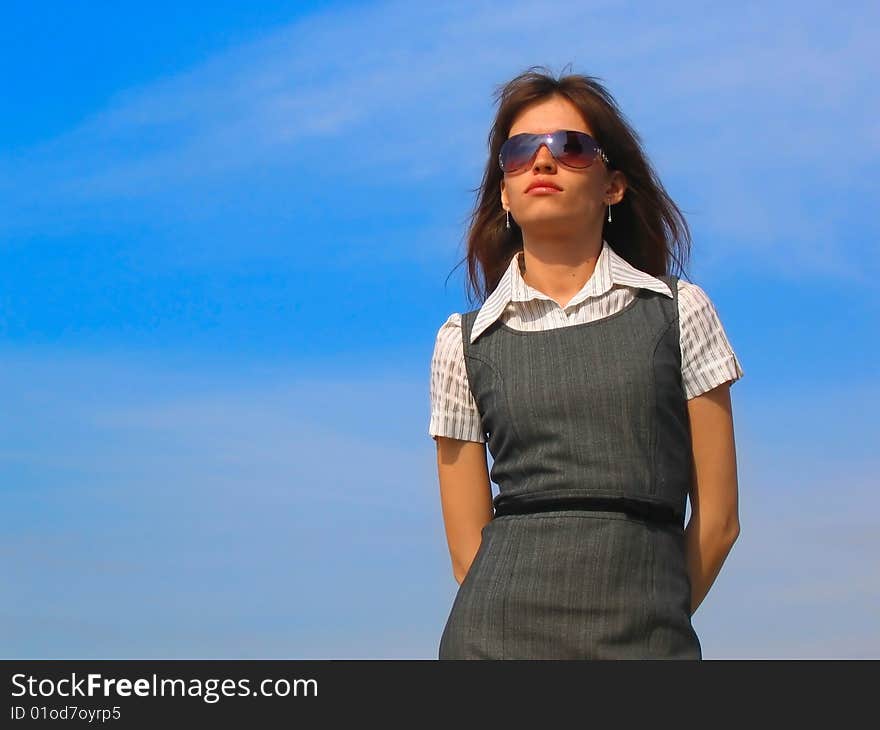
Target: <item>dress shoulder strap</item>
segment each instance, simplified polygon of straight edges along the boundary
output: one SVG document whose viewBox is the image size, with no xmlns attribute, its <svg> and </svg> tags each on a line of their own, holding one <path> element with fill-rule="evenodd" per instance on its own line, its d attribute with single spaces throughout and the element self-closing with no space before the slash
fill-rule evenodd
<svg viewBox="0 0 880 730">
<path fill-rule="evenodd" d="M 673 296 L 673 300 L 677 305 L 678 293 L 678 285 L 679 277 L 669 274 L 655 276 L 659 279 L 665 282 L 671 289 Z"/>
<path fill-rule="evenodd" d="M 470 346 L 470 335 L 472 331 L 475 320 L 479 312 L 479 309 L 476 309 L 466 312 L 461 315 L 461 326 L 464 351 L 468 353 Z"/>
</svg>

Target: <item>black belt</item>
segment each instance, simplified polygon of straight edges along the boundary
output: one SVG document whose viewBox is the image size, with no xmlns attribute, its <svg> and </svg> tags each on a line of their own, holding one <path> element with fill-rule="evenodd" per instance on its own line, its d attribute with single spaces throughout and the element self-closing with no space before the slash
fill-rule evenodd
<svg viewBox="0 0 880 730">
<path fill-rule="evenodd" d="M 680 528 L 684 527 L 684 515 L 670 506 L 622 497 L 605 498 L 597 497 L 558 497 L 551 500 L 533 500 L 526 502 L 520 501 L 495 504 L 495 516 L 566 510 L 580 509 L 624 512 L 635 518 L 666 525 L 672 525 Z"/>
</svg>

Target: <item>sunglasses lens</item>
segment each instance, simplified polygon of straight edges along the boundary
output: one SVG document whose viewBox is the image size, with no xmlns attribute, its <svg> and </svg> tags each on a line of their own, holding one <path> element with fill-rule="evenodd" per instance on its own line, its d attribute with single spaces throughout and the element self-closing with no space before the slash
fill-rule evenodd
<svg viewBox="0 0 880 730">
<path fill-rule="evenodd" d="M 569 131 L 559 133 L 563 138 L 561 142 L 561 150 L 556 156 L 559 161 L 569 166 L 577 168 L 585 168 L 590 166 L 596 158 L 597 148 L 594 141 L 590 136 L 579 132 Z"/>
<path fill-rule="evenodd" d="M 501 147 L 499 158 L 503 172 L 513 172 L 527 165 L 531 160 L 541 144 L 546 144 L 555 158 L 565 165 L 576 168 L 588 168 L 595 160 L 599 149 L 591 136 L 581 132 L 560 130 L 551 135 L 541 135 L 519 134 L 507 139 Z"/>
<path fill-rule="evenodd" d="M 510 138 L 502 145 L 500 157 L 502 168 L 505 172 L 512 172 L 517 170 L 526 165 L 534 154 L 537 147 L 530 135 L 522 134 Z"/>
</svg>

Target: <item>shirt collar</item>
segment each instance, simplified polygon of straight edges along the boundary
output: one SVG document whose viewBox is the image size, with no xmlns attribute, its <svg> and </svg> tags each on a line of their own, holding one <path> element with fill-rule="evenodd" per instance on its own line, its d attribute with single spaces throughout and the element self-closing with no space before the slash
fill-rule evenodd
<svg viewBox="0 0 880 730">
<path fill-rule="evenodd" d="M 573 306 L 588 298 L 601 296 L 616 286 L 627 286 L 649 289 L 673 298 L 672 291 L 665 282 L 634 267 L 614 251 L 605 239 L 593 273 L 578 293 L 571 299 L 566 308 Z M 520 258 L 523 252 L 519 251 L 511 260 L 509 265 L 498 285 L 482 305 L 475 319 L 470 337 L 471 343 L 494 322 L 498 319 L 510 302 L 538 299 L 553 301 L 551 297 L 529 286 L 524 280 L 520 272 Z"/>
</svg>

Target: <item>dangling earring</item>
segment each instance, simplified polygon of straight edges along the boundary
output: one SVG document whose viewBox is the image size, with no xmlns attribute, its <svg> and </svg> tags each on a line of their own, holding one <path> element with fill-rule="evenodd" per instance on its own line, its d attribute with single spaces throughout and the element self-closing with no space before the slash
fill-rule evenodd
<svg viewBox="0 0 880 730">
<path fill-rule="evenodd" d="M 507 210 L 506 213 L 506 220 L 507 218 L 506 224 L 506 228 L 509 229 L 510 229 L 510 223 L 509 214 L 509 210 Z"/>
<path fill-rule="evenodd" d="M 608 216 L 607 221 L 610 222 L 612 221 L 611 214 L 611 204 L 609 204 L 608 207 Z"/>
</svg>

